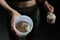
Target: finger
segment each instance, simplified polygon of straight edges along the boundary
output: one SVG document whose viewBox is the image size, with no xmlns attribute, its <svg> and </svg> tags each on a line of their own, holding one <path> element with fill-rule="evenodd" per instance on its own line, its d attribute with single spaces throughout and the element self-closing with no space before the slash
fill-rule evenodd
<svg viewBox="0 0 60 40">
<path fill-rule="evenodd" d="M 46 1 L 45 0 L 45 5 L 48 9 L 52 9 L 53 8 L 52 5 L 51 5 Z"/>
<path fill-rule="evenodd" d="M 12 15 L 11 23 L 10 21 L 11 26 L 11 30 L 14 30 L 12 29 L 14 26 L 13 25 L 14 21 L 14 17 Z"/>
<path fill-rule="evenodd" d="M 20 35 L 15 31 L 13 27 L 12 26 L 12 30 L 11 30 L 13 34 L 17 37 L 20 37 Z"/>
<path fill-rule="evenodd" d="M 46 1 L 45 0 L 45 4 L 48 8 L 49 3 Z"/>
<path fill-rule="evenodd" d="M 11 27 L 13 27 L 13 20 L 11 20 Z"/>
<path fill-rule="evenodd" d="M 20 35 L 15 31 L 13 27 L 15 26 L 13 24 L 14 20 L 12 18 L 11 25 L 11 30 L 13 34 L 17 37 L 20 37 Z"/>
<path fill-rule="evenodd" d="M 16 32 L 13 27 L 14 27 L 12 23 L 11 25 L 11 30 L 13 34 L 17 37 L 19 37 L 19 36 Z"/>
<path fill-rule="evenodd" d="M 47 9 L 47 11 L 50 11 L 49 3 L 46 1 L 45 2 L 45 6 Z"/>
<path fill-rule="evenodd" d="M 53 13 L 54 11 L 54 7 L 49 4 L 49 5 L 46 6 L 48 12 L 49 12 Z"/>
<path fill-rule="evenodd" d="M 54 8 L 50 5 L 49 6 L 49 12 L 53 13 L 54 12 Z"/>
</svg>

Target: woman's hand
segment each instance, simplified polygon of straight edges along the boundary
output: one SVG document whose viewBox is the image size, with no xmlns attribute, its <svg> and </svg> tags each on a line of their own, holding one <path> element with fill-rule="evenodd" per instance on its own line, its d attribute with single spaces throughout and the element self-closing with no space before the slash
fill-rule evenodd
<svg viewBox="0 0 60 40">
<path fill-rule="evenodd" d="M 56 15 L 54 13 L 54 7 L 51 5 L 46 1 L 45 1 L 44 5 L 47 10 L 48 15 L 47 16 L 47 22 L 51 24 L 54 24 L 56 20 Z"/>
<path fill-rule="evenodd" d="M 12 17 L 11 22 L 11 30 L 18 38 L 19 36 L 14 30 L 13 25 L 14 21 L 16 18 L 17 17 L 22 15 L 15 10 L 14 10 L 11 12 L 10 13 Z"/>
<path fill-rule="evenodd" d="M 54 7 L 51 5 L 46 1 L 45 1 L 44 5 L 47 10 L 47 13 L 53 13 L 54 11 Z"/>
</svg>

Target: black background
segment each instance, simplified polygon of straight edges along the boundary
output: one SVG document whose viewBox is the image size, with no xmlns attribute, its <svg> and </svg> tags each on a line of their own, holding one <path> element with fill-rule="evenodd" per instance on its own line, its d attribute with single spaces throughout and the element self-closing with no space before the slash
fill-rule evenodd
<svg viewBox="0 0 60 40">
<path fill-rule="evenodd" d="M 59 29 L 60 25 L 60 12 L 59 8 L 60 10 L 59 0 L 48 0 L 50 4 L 54 6 L 55 10 L 54 12 L 57 17 L 56 22 L 55 24 L 48 24 L 46 21 L 46 15 L 47 15 L 45 11 L 43 10 L 46 10 L 42 8 L 44 7 L 38 3 L 39 6 L 41 11 L 40 16 L 41 17 L 40 28 L 39 27 L 40 31 L 39 29 L 38 39 L 41 40 L 53 40 L 57 39 L 55 40 L 60 40 L 60 36 L 59 38 L 60 34 L 59 31 L 60 33 L 60 27 Z M 0 40 L 10 40 L 9 31 L 7 24 L 8 18 L 9 20 L 8 14 L 7 14 L 5 9 L 3 9 L 0 5 Z M 43 11 L 44 11 L 44 12 L 43 13 Z"/>
</svg>

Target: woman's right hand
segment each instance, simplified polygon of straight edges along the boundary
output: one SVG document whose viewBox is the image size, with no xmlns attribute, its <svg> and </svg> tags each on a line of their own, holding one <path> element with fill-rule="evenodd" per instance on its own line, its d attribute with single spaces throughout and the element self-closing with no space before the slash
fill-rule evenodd
<svg viewBox="0 0 60 40">
<path fill-rule="evenodd" d="M 13 26 L 14 20 L 17 18 L 15 17 L 21 16 L 21 14 L 15 10 L 11 11 L 13 12 L 9 12 L 12 13 L 10 15 L 12 16 L 11 23 L 11 30 L 15 35 L 19 37 L 19 35 L 15 32 L 13 27 L 15 26 Z"/>
</svg>

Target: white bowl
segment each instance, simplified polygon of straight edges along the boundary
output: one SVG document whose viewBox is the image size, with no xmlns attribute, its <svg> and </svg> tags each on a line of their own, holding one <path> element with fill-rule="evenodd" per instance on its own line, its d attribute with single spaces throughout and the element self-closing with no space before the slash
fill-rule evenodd
<svg viewBox="0 0 60 40">
<path fill-rule="evenodd" d="M 31 18 L 25 15 L 21 15 L 23 16 L 18 16 L 14 21 L 14 27 L 13 27 L 15 31 L 20 37 L 28 35 L 32 30 L 33 28 L 33 22 Z M 24 21 L 29 24 L 31 28 L 29 32 L 21 32 L 16 29 L 16 23 L 20 22 L 23 21 Z"/>
</svg>

